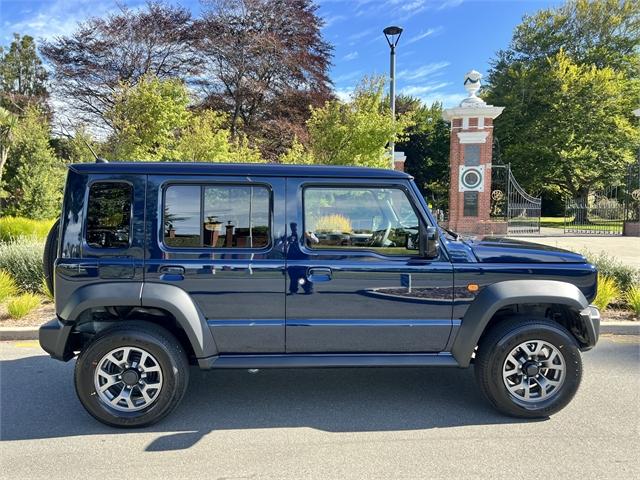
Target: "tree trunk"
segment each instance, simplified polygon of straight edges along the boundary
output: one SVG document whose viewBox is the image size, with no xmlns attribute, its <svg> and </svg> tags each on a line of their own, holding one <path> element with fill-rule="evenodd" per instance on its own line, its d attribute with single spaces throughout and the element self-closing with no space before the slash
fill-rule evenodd
<svg viewBox="0 0 640 480">
<path fill-rule="evenodd" d="M 590 223 L 588 216 L 588 207 L 589 187 L 585 187 L 579 189 L 576 196 L 576 204 L 577 208 L 575 213 L 575 217 L 573 221 L 574 224 L 585 225 Z"/>
<path fill-rule="evenodd" d="M 9 149 L 8 147 L 0 147 L 0 181 L 2 180 L 3 170 L 5 164 L 8 157 L 8 153 Z"/>
</svg>

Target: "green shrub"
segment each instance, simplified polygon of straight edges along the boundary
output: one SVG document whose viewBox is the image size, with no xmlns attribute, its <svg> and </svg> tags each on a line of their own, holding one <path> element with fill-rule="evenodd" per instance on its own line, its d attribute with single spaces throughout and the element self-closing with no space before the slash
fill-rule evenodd
<svg viewBox="0 0 640 480">
<path fill-rule="evenodd" d="M 33 237 L 41 240 L 45 239 L 51 227 L 55 220 L 35 220 L 22 217 L 16 217 L 9 216 L 5 217 L 0 217 L 0 242 L 7 242 L 18 239 L 21 237 Z"/>
<path fill-rule="evenodd" d="M 626 294 L 626 300 L 629 305 L 636 315 L 640 316 L 640 285 L 635 285 L 628 290 Z"/>
<path fill-rule="evenodd" d="M 601 274 L 598 274 L 598 289 L 596 298 L 593 302 L 601 311 L 605 311 L 608 306 L 614 301 L 620 297 L 621 293 L 619 288 L 614 279 Z"/>
<path fill-rule="evenodd" d="M 44 248 L 43 242 L 30 238 L 23 237 L 17 240 L 6 243 L 0 243 L 0 269 L 5 270 L 15 281 L 19 289 L 23 291 L 36 293 L 40 291 L 42 280 L 44 274 L 42 260 Z"/>
<path fill-rule="evenodd" d="M 15 281 L 6 271 L 0 270 L 0 303 L 9 297 L 16 295 L 18 293 L 18 289 L 17 285 Z"/>
<path fill-rule="evenodd" d="M 43 276 L 40 287 L 39 292 L 49 300 L 51 301 L 55 300 L 53 295 L 50 291 L 47 285 L 47 283 L 44 277 Z"/>
<path fill-rule="evenodd" d="M 599 273 L 607 277 L 614 279 L 617 285 L 622 292 L 626 292 L 634 285 L 640 283 L 640 270 L 622 263 L 618 260 L 603 252 L 597 255 L 586 253 L 586 256 L 591 263 L 595 265 Z"/>
<path fill-rule="evenodd" d="M 9 300 L 7 304 L 7 310 L 10 316 L 15 319 L 19 319 L 22 318 L 39 306 L 41 302 L 41 296 L 31 293 L 24 293 Z"/>
</svg>

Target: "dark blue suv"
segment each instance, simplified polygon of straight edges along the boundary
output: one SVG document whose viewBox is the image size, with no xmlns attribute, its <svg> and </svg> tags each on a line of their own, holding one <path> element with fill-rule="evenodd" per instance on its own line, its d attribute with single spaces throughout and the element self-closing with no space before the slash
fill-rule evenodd
<svg viewBox="0 0 640 480">
<path fill-rule="evenodd" d="M 40 328 L 40 344 L 53 357 L 66 362 L 78 354 L 74 380 L 80 401 L 95 418 L 112 426 L 131 427 L 151 424 L 173 411 L 186 391 L 190 363 L 204 369 L 223 368 L 468 366 L 473 363 L 480 388 L 494 406 L 506 414 L 523 417 L 545 417 L 563 408 L 575 394 L 582 376 L 580 352 L 592 348 L 598 340 L 599 312 L 589 302 L 596 294 L 596 270 L 580 255 L 543 246 L 500 238 L 464 241 L 438 226 L 410 176 L 396 171 L 344 167 L 117 162 L 73 165 L 69 168 L 61 217 L 48 236 L 45 257 L 46 276 L 55 295 L 57 318 Z"/>
</svg>

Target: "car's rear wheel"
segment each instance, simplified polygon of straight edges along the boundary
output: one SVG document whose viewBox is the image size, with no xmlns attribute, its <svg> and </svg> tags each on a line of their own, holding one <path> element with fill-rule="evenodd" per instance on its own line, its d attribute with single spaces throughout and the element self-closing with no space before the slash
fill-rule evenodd
<svg viewBox="0 0 640 480">
<path fill-rule="evenodd" d="M 141 427 L 155 423 L 175 409 L 185 393 L 188 382 L 188 361 L 185 353 L 177 339 L 166 330 L 156 325 L 142 322 L 129 322 L 100 333 L 81 353 L 76 363 L 75 376 L 76 391 L 81 402 L 90 414 L 103 423 L 118 427 Z"/>
<path fill-rule="evenodd" d="M 487 333 L 480 342 L 476 356 L 475 368 L 476 378 L 483 394 L 498 410 L 508 415 L 526 418 L 535 418 L 546 417 L 559 411 L 569 403 L 575 394 L 580 384 L 582 373 L 580 352 L 574 339 L 561 325 L 546 319 L 526 319 L 516 317 L 499 322 Z"/>
</svg>

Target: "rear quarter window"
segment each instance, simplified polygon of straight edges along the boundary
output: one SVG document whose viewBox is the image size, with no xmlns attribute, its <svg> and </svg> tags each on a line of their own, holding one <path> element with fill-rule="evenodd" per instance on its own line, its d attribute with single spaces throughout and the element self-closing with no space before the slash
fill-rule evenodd
<svg viewBox="0 0 640 480">
<path fill-rule="evenodd" d="M 130 244 L 131 222 L 131 210 L 133 190 L 131 184 L 124 182 L 96 182 L 90 186 L 87 210 L 86 233 L 86 242 L 90 247 L 103 249 L 110 248 L 127 248 Z"/>
</svg>

